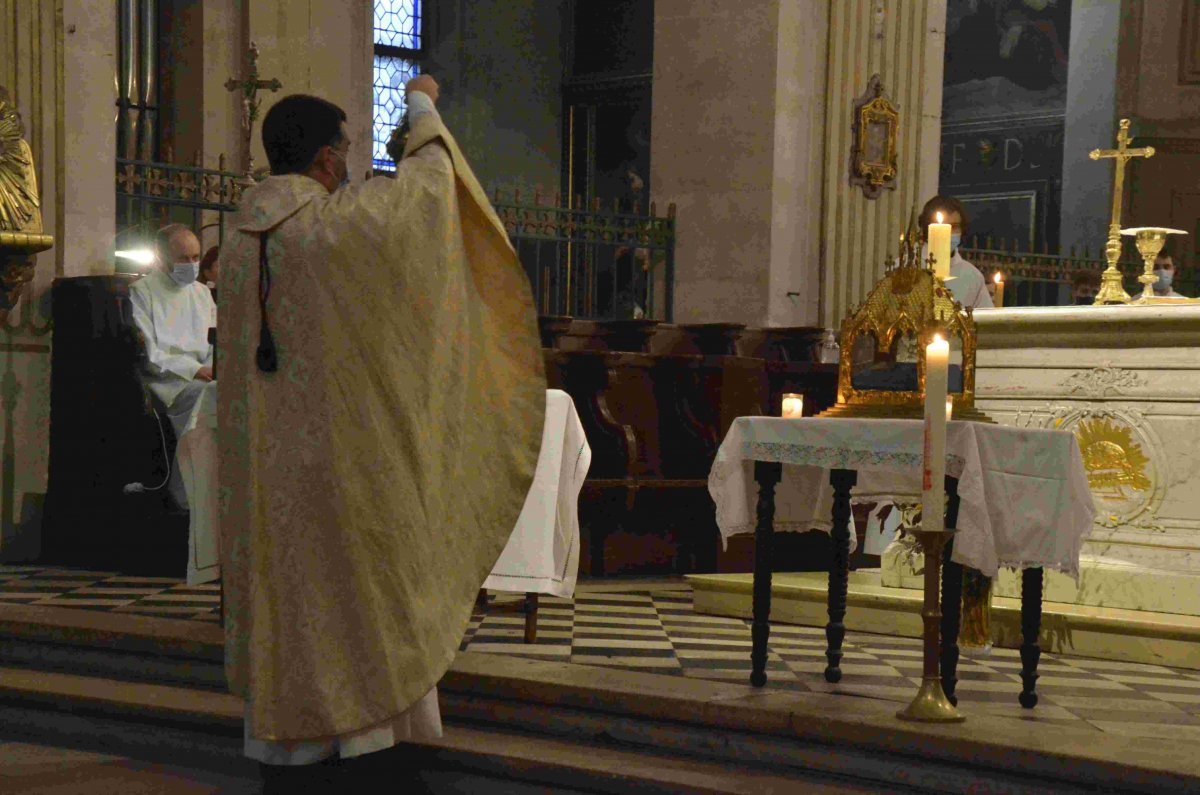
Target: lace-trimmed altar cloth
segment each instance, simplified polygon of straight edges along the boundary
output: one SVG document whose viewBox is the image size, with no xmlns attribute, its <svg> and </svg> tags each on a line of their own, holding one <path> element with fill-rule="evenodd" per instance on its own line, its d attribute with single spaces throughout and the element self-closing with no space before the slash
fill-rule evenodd
<svg viewBox="0 0 1200 795">
<path fill-rule="evenodd" d="M 1080 549 L 1091 530 L 1096 511 L 1076 439 L 1070 432 L 953 421 L 947 427 L 947 475 L 958 478 L 960 505 L 952 559 L 994 578 L 1000 567 L 1057 569 L 1078 581 Z M 753 461 L 783 462 L 783 477 L 776 491 L 776 530 L 831 530 L 832 489 L 828 470 L 851 469 L 859 472 L 854 501 L 919 498 L 924 430 L 920 420 L 742 417 L 735 420 L 718 451 L 708 480 L 722 538 L 755 530 L 758 489 L 754 478 Z"/>
<path fill-rule="evenodd" d="M 505 548 L 483 587 L 491 591 L 526 593 L 532 592 L 570 599 L 574 594 L 578 571 L 580 537 L 578 498 L 590 466 L 591 451 L 572 399 L 565 391 L 550 389 L 547 393 L 546 412 L 541 449 L 533 481 L 520 516 Z"/>
</svg>

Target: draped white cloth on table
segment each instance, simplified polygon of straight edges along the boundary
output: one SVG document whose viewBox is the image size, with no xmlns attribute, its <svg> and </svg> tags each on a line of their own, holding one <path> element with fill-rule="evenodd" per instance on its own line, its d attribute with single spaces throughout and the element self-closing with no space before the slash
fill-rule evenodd
<svg viewBox="0 0 1200 795">
<path fill-rule="evenodd" d="M 578 512 L 578 497 L 590 465 L 591 451 L 572 400 L 566 392 L 547 389 L 546 415 L 541 449 L 533 482 L 522 511 L 507 545 L 483 587 L 489 590 L 524 593 L 540 593 L 565 598 L 573 597 L 578 571 L 580 535 Z"/>
<path fill-rule="evenodd" d="M 947 431 L 947 474 L 957 478 L 960 506 L 952 558 L 993 578 L 1000 567 L 1040 567 L 1058 570 L 1078 580 L 1080 548 L 1091 531 L 1095 510 L 1078 445 L 1071 432 L 1022 428 L 952 420 Z M 776 492 L 776 530 L 830 530 L 833 493 L 829 480 L 829 469 L 853 469 L 859 473 L 852 499 L 866 501 L 919 495 L 923 448 L 923 423 L 918 420 L 811 418 L 796 420 L 762 417 L 741 417 L 734 421 L 718 452 L 709 477 L 709 490 L 716 504 L 718 524 L 723 537 L 754 531 L 758 490 L 754 478 L 753 461 L 783 462 L 783 476 Z"/>
</svg>

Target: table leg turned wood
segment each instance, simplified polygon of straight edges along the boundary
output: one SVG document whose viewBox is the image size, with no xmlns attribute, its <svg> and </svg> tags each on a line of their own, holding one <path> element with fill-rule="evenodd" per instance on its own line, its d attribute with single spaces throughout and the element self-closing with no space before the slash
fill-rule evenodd
<svg viewBox="0 0 1200 795">
<path fill-rule="evenodd" d="M 537 632 L 537 618 L 539 599 L 539 595 L 534 592 L 526 593 L 523 607 L 525 616 L 524 637 L 525 644 L 532 644 L 536 642 Z"/>
<path fill-rule="evenodd" d="M 766 667 L 770 626 L 769 621 L 771 601 L 773 524 L 775 512 L 775 488 L 781 478 L 782 464 L 771 462 L 755 462 L 755 478 L 759 488 L 755 537 L 755 557 L 753 578 L 752 663 L 751 682 L 754 687 L 762 687 L 766 682 Z"/>
<path fill-rule="evenodd" d="M 830 476 L 830 481 L 834 491 L 832 514 L 832 538 L 833 554 L 828 585 L 828 611 L 829 621 L 826 628 L 828 664 L 825 671 L 826 682 L 837 683 L 841 678 L 840 661 L 843 655 L 841 649 L 845 634 L 844 620 L 847 598 L 851 508 L 850 493 L 857 480 L 857 472 L 853 470 L 833 469 Z"/>
<path fill-rule="evenodd" d="M 1018 702 L 1025 708 L 1034 708 L 1038 701 L 1035 687 L 1038 676 L 1037 670 L 1041 652 L 1039 640 L 1042 606 L 1043 568 L 1025 568 L 1022 573 L 1021 619 L 1022 627 L 1022 643 L 1020 650 L 1022 665 L 1021 675 L 1023 686 Z"/>
<path fill-rule="evenodd" d="M 963 565 L 953 562 L 953 536 L 944 547 L 942 575 L 942 614 L 940 630 L 940 672 L 943 690 L 951 705 L 957 706 L 956 688 L 959 653 L 958 637 L 961 623 L 961 608 L 963 573 Z M 949 529 L 956 529 L 960 502 L 957 490 L 958 482 L 956 478 L 946 477 L 945 490 L 948 499 L 944 525 Z"/>
</svg>

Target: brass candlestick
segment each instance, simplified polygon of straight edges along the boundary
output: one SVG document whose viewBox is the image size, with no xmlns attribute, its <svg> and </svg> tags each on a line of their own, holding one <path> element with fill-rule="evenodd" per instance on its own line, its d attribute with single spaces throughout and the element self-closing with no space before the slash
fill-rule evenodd
<svg viewBox="0 0 1200 795">
<path fill-rule="evenodd" d="M 1137 280 L 1144 285 L 1143 291 L 1139 297 L 1130 303 L 1141 304 L 1150 303 L 1154 301 L 1153 285 L 1157 282 L 1157 277 L 1153 274 L 1155 260 L 1162 249 L 1168 236 L 1174 234 L 1188 234 L 1184 230 L 1156 227 L 1141 227 L 1120 230 L 1122 235 L 1135 237 L 1135 244 L 1143 259 L 1144 267 L 1144 273 Z"/>
<path fill-rule="evenodd" d="M 907 530 L 917 537 L 921 544 L 924 555 L 924 604 L 922 614 L 924 621 L 924 660 L 922 684 L 912 702 L 896 714 L 899 719 L 923 722 L 960 722 L 966 719 L 947 698 L 943 690 L 940 677 L 938 652 L 941 611 L 939 606 L 940 596 L 940 573 L 943 547 L 954 530 L 927 531 L 920 527 L 912 527 Z"/>
</svg>

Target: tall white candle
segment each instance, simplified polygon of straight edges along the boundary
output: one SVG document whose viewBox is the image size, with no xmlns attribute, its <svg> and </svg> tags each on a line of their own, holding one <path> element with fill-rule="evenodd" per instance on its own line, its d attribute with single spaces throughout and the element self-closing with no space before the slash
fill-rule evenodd
<svg viewBox="0 0 1200 795">
<path fill-rule="evenodd" d="M 1000 272 L 996 272 L 994 276 L 995 292 L 994 291 L 993 303 L 995 308 L 1002 308 L 1004 304 L 1004 289 L 1005 285 L 1003 276 Z"/>
<path fill-rule="evenodd" d="M 944 491 L 947 412 L 946 406 L 948 373 L 949 343 L 939 335 L 935 335 L 933 341 L 927 346 L 926 353 L 924 422 L 924 444 L 922 498 L 922 525 L 925 530 L 939 531 L 944 529 Z"/>
<path fill-rule="evenodd" d="M 934 266 L 935 275 L 944 281 L 949 278 L 950 272 L 951 246 L 951 235 L 952 229 L 951 225 L 942 222 L 943 216 L 939 211 L 936 215 L 936 222 L 929 225 L 927 237 L 929 250 L 935 261 Z"/>
</svg>

